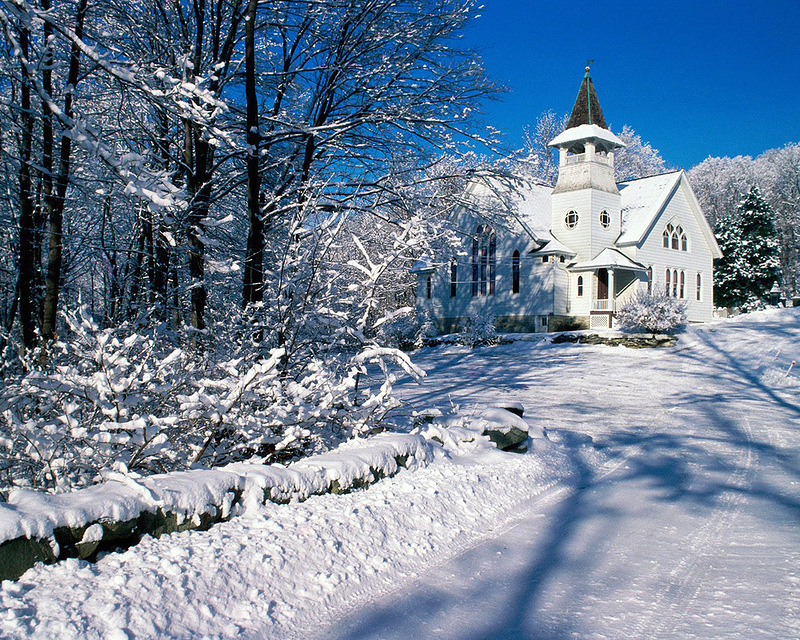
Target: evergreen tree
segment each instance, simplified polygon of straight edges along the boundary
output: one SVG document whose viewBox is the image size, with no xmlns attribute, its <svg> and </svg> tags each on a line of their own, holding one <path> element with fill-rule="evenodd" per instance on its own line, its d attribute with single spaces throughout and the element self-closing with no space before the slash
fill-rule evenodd
<svg viewBox="0 0 800 640">
<path fill-rule="evenodd" d="M 715 227 L 715 235 L 723 256 L 715 265 L 715 305 L 722 307 L 739 307 L 749 310 L 761 307 L 774 281 L 779 278 L 778 239 L 773 220 L 774 216 L 772 209 L 756 187 L 752 187 L 739 206 L 737 214 L 720 218 Z"/>
</svg>

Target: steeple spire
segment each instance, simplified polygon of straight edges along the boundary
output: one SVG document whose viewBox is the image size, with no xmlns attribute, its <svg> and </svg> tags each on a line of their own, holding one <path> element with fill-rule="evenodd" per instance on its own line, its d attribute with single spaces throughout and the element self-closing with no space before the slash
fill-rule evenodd
<svg viewBox="0 0 800 640">
<path fill-rule="evenodd" d="M 584 77 L 570 117 L 567 125 L 567 129 L 586 124 L 595 124 L 604 129 L 608 129 L 594 87 L 591 77 L 589 64 L 586 65 Z"/>
</svg>

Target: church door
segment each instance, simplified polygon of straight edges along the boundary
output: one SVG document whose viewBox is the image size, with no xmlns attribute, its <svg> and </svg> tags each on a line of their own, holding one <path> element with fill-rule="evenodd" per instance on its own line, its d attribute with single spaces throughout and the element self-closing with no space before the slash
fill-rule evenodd
<svg viewBox="0 0 800 640">
<path fill-rule="evenodd" d="M 601 269 L 597 271 L 598 286 L 597 297 L 598 300 L 608 300 L 608 269 Z"/>
</svg>

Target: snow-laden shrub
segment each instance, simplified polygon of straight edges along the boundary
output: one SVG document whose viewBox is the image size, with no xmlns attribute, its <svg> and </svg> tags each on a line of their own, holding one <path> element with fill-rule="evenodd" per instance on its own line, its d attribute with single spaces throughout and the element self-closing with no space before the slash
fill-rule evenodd
<svg viewBox="0 0 800 640">
<path fill-rule="evenodd" d="M 427 313 L 420 324 L 416 340 L 418 348 L 430 344 L 431 340 L 437 336 L 438 332 L 434 321 L 430 315 Z"/>
<path fill-rule="evenodd" d="M 405 307 L 391 314 L 381 323 L 376 336 L 376 341 L 380 344 L 384 346 L 408 350 L 416 348 L 420 331 L 420 326 L 414 314 L 412 309 Z"/>
<path fill-rule="evenodd" d="M 103 469 L 151 473 L 198 466 L 208 467 L 256 457 L 270 461 L 322 450 L 370 429 L 398 404 L 391 390 L 396 377 L 390 367 L 393 363 L 414 376 L 423 375 L 400 350 L 367 344 L 353 352 L 305 358 L 300 365 L 288 369 L 283 348 L 260 350 L 243 342 L 214 350 L 212 343 L 202 349 L 182 348 L 175 336 L 139 333 L 127 325 L 105 330 L 98 327 L 84 307 L 65 317 L 70 331 L 67 341 L 52 345 L 47 363 L 7 380 L 0 393 L 0 489 L 23 486 L 59 491 L 92 484 Z"/>
<path fill-rule="evenodd" d="M 676 330 L 685 325 L 687 321 L 686 312 L 686 303 L 669 296 L 664 292 L 649 293 L 638 292 L 617 309 L 617 321 L 625 328 L 653 333 L 664 333 Z"/>
<path fill-rule="evenodd" d="M 486 312 L 479 312 L 469 317 L 467 321 L 464 329 L 458 336 L 459 343 L 472 347 L 487 344 L 495 344 L 499 341 L 494 322 L 494 316 Z"/>
</svg>

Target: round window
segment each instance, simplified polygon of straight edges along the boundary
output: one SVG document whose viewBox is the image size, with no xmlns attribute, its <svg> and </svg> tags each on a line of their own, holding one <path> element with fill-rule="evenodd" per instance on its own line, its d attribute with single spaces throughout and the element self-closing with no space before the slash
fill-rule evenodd
<svg viewBox="0 0 800 640">
<path fill-rule="evenodd" d="M 571 229 L 577 226 L 578 220 L 578 215 L 576 211 L 572 210 L 566 214 L 565 221 L 566 226 Z"/>
<path fill-rule="evenodd" d="M 610 226 L 611 220 L 610 214 L 605 210 L 600 211 L 600 223 L 603 228 L 607 228 Z"/>
</svg>

